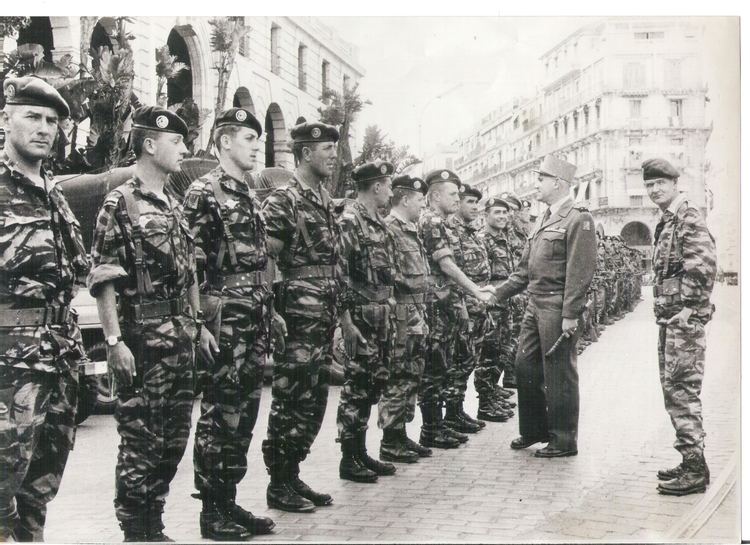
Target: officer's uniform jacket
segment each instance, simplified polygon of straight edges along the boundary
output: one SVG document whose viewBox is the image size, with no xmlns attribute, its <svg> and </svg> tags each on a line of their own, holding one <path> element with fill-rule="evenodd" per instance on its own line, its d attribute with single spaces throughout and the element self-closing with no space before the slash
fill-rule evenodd
<svg viewBox="0 0 750 545">
<path fill-rule="evenodd" d="M 498 297 L 502 299 L 517 293 L 526 288 L 531 295 L 563 295 L 562 317 L 574 319 L 580 316 L 586 301 L 586 293 L 592 280 L 596 266 L 596 240 L 592 215 L 584 208 L 577 208 L 569 197 L 545 222 L 543 215 L 538 219 L 531 233 L 517 270 L 497 290 Z"/>
</svg>

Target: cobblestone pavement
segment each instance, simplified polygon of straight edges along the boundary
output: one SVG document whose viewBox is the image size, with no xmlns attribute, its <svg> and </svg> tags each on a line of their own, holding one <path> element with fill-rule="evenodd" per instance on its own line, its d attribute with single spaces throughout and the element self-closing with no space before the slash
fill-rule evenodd
<svg viewBox="0 0 750 545">
<path fill-rule="evenodd" d="M 335 504 L 311 514 L 293 514 L 267 509 L 265 502 L 266 475 L 260 450 L 270 403 L 270 388 L 264 388 L 262 408 L 249 456 L 251 470 L 239 489 L 238 502 L 258 514 L 269 514 L 278 524 L 268 541 L 463 541 L 486 542 L 529 541 L 600 541 L 638 542 L 695 539 L 705 542 L 739 541 L 738 510 L 737 487 L 720 503 L 721 507 L 696 531 L 680 534 L 686 520 L 695 520 L 700 511 L 706 511 L 713 490 L 720 490 L 722 473 L 729 480 L 739 472 L 728 471 L 739 449 L 739 288 L 718 285 L 714 298 L 718 310 L 708 329 L 708 350 L 703 399 L 707 434 L 706 457 L 714 477 L 707 493 L 681 497 L 660 496 L 656 491 L 656 470 L 678 463 L 678 454 L 672 449 L 673 431 L 662 402 L 656 357 L 657 333 L 647 288 L 635 311 L 605 329 L 599 342 L 590 346 L 579 359 L 581 402 L 579 456 L 549 460 L 533 458 L 533 449 L 513 452 L 507 445 L 517 434 L 517 418 L 502 424 L 492 423 L 459 449 L 436 452 L 433 458 L 409 465 L 400 465 L 395 477 L 381 477 L 378 484 L 361 484 L 339 480 L 335 418 L 340 388 L 332 388 L 324 426 L 308 460 L 302 466 L 302 477 L 315 488 L 333 494 Z M 75 451 L 71 455 L 58 498 L 50 505 L 46 536 L 50 542 L 106 542 L 123 540 L 113 512 L 114 467 L 118 441 L 112 416 L 93 416 L 79 428 Z M 192 441 L 173 483 L 165 515 L 166 531 L 172 538 L 183 541 L 201 541 L 198 526 L 199 502 L 192 498 Z M 367 442 L 371 454 L 378 452 L 380 435 L 374 410 Z M 416 438 L 420 424 L 419 416 L 407 429 Z M 473 390 L 466 398 L 471 411 L 477 411 Z"/>
</svg>

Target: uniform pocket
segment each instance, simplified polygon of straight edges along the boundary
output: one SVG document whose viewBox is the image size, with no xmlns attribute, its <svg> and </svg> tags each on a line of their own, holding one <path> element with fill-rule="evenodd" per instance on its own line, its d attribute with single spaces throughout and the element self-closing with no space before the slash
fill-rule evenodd
<svg viewBox="0 0 750 545">
<path fill-rule="evenodd" d="M 566 243 L 565 234 L 564 232 L 550 231 L 546 231 L 539 236 L 543 245 L 543 254 L 545 258 L 553 260 L 564 260 L 566 256 L 566 250 L 565 252 Z"/>
</svg>

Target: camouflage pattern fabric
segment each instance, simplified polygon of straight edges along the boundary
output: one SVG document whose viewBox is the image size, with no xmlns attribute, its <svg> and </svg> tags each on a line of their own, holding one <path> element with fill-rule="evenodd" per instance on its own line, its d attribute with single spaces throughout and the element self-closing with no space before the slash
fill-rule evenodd
<svg viewBox="0 0 750 545">
<path fill-rule="evenodd" d="M 120 299 L 123 310 L 120 317 L 123 340 L 136 358 L 136 374 L 133 387 L 119 387 L 115 417 L 121 441 L 116 469 L 116 487 L 115 508 L 118 521 L 129 522 L 162 512 L 171 481 L 184 452 L 189 434 L 194 382 L 194 344 L 198 332 L 187 308 L 182 315 L 148 318 L 137 324 L 123 315 L 132 303 L 164 301 L 183 297 L 194 279 L 195 265 L 193 238 L 178 203 L 167 195 L 166 200 L 144 189 L 139 179 L 132 179 L 106 197 L 97 218 L 92 247 L 93 266 L 87 281 L 92 296 L 96 297 L 103 284 L 112 282 Z M 131 190 L 140 212 L 138 223 L 144 239 L 143 252 L 145 267 L 152 286 L 151 293 L 139 295 L 137 287 L 133 226 L 122 196 L 122 189 Z"/>
<path fill-rule="evenodd" d="M 69 452 L 74 442 L 77 399 L 78 363 L 85 355 L 75 313 L 71 312 L 64 323 L 45 326 L 0 327 L 0 536 L 8 536 L 15 529 L 16 538 L 27 541 L 42 541 L 47 505 L 57 494 Z M 51 305 L 67 306 L 78 291 L 74 283 L 85 277 L 89 267 L 78 223 L 61 192 L 45 172 L 41 173 L 48 192 L 20 172 L 5 154 L 0 154 L 0 308 L 4 310 Z"/>
<path fill-rule="evenodd" d="M 235 499 L 237 485 L 247 472 L 247 455 L 261 400 L 263 372 L 268 344 L 271 293 L 265 285 L 225 287 L 221 279 L 227 275 L 265 270 L 267 261 L 265 226 L 259 202 L 246 183 L 236 180 L 217 167 L 205 176 L 193 182 L 186 192 L 185 215 L 195 239 L 197 260 L 205 268 L 200 292 L 220 297 L 223 304 L 219 340 L 220 351 L 215 365 L 202 374 L 202 390 L 201 415 L 196 426 L 194 449 L 195 487 L 209 496 Z M 212 183 L 218 183 L 226 196 L 224 221 L 222 218 L 221 205 L 214 194 Z M 225 222 L 230 231 L 236 264 L 232 265 L 224 228 Z"/>
<path fill-rule="evenodd" d="M 656 287 L 663 287 L 665 280 L 679 279 L 679 291 L 674 294 L 657 294 L 654 299 L 654 308 L 657 319 L 668 319 L 685 307 L 693 310 L 686 327 L 676 323 L 660 326 L 659 347 L 659 367 L 665 405 L 676 432 L 675 448 L 682 453 L 703 450 L 704 433 L 702 423 L 702 409 L 699 395 L 701 391 L 705 362 L 705 336 L 704 325 L 712 318 L 714 306 L 709 302 L 716 274 L 716 251 L 714 241 L 698 208 L 679 194 L 663 214 L 655 230 L 655 243 L 652 261 Z"/>
<path fill-rule="evenodd" d="M 424 345 L 428 330 L 425 318 L 426 307 L 425 303 L 408 303 L 398 302 L 396 309 L 396 329 L 393 339 L 393 348 L 390 378 L 380 401 L 378 425 L 383 429 L 400 429 L 414 418 L 418 391 L 425 364 L 425 349 Z M 385 220 L 395 245 L 396 276 L 395 280 L 395 295 L 397 299 L 415 294 L 419 297 L 426 297 L 429 290 L 429 262 L 416 225 L 392 212 Z"/>
<path fill-rule="evenodd" d="M 341 219 L 342 238 L 341 255 L 346 267 L 346 289 L 342 297 L 342 306 L 349 308 L 353 323 L 367 341 L 367 346 L 358 346 L 357 354 L 350 354 L 344 365 L 344 380 L 337 416 L 339 436 L 342 441 L 356 438 L 361 433 L 366 431 L 372 405 L 378 401 L 388 382 L 391 352 L 391 333 L 393 319 L 390 308 L 385 299 L 392 294 L 395 248 L 387 227 L 379 215 L 372 215 L 361 202 L 353 202 L 343 213 Z M 383 294 L 379 297 L 375 297 L 377 291 Z"/>
<path fill-rule="evenodd" d="M 509 302 L 512 320 L 511 327 L 510 345 L 506 350 L 516 355 L 521 325 L 528 301 L 528 295 L 525 291 L 512 297 Z M 519 227 L 518 222 L 514 221 L 510 226 L 508 240 L 511 246 L 514 266 L 514 270 L 519 264 L 528 241 L 528 232 Z"/>
<path fill-rule="evenodd" d="M 333 357 L 333 338 L 337 317 L 337 294 L 342 291 L 339 256 L 340 230 L 333 214 L 333 204 L 325 188 L 320 186 L 320 197 L 298 180 L 295 175 L 288 186 L 274 190 L 263 203 L 263 213 L 266 224 L 268 238 L 284 245 L 275 259 L 282 278 L 277 287 L 276 308 L 286 321 L 288 333 L 284 353 L 275 353 L 271 407 L 268 426 L 268 437 L 263 446 L 264 453 L 279 461 L 295 460 L 300 461 L 306 457 L 321 427 L 327 403 L 329 375 Z M 297 268 L 315 264 L 332 270 L 330 277 L 284 280 L 284 274 Z M 297 229 L 299 224 L 304 224 L 308 237 Z"/>
</svg>

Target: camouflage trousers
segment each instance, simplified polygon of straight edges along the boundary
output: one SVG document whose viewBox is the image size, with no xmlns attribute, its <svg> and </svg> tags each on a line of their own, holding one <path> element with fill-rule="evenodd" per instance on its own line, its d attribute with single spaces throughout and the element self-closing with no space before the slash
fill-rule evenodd
<svg viewBox="0 0 750 545">
<path fill-rule="evenodd" d="M 309 454 L 311 446 L 319 433 L 326 410 L 333 353 L 333 339 L 335 328 L 335 316 L 332 308 L 317 315 L 288 314 L 284 316 L 288 332 L 283 353 L 274 355 L 272 399 L 268 425 L 267 439 L 263 444 L 263 450 L 267 465 L 292 460 L 301 461 Z"/>
<path fill-rule="evenodd" d="M 512 297 L 509 302 L 511 313 L 512 326 L 510 338 L 510 345 L 508 349 L 512 353 L 514 358 L 518 348 L 518 340 L 520 336 L 521 325 L 529 299 L 528 293 L 524 292 Z"/>
<path fill-rule="evenodd" d="M 443 400 L 443 394 L 448 372 L 453 363 L 456 338 L 463 326 L 459 317 L 461 309 L 466 313 L 464 303 L 429 302 L 426 313 L 429 330 L 426 346 L 424 369 L 418 395 L 420 405 L 425 404 L 440 404 Z"/>
<path fill-rule="evenodd" d="M 398 304 L 399 309 L 403 308 L 405 316 L 402 320 L 398 315 L 397 332 L 394 339 L 392 361 L 389 379 L 379 403 L 379 413 L 378 426 L 382 429 L 401 429 L 407 423 L 414 419 L 418 391 L 425 364 L 424 351 L 425 333 L 427 329 L 424 319 L 425 308 L 423 304 Z"/>
<path fill-rule="evenodd" d="M 490 308 L 491 317 L 495 325 L 485 336 L 481 346 L 479 359 L 475 370 L 474 379 L 475 390 L 480 397 L 490 394 L 498 383 L 504 371 L 514 368 L 515 348 L 516 344 L 512 338 L 513 326 L 511 304 L 506 301 L 499 306 Z"/>
<path fill-rule="evenodd" d="M 120 442 L 115 474 L 116 494 L 114 502 L 117 519 L 122 522 L 138 521 L 143 528 L 147 523 L 147 517 L 158 517 L 163 511 L 170 485 L 186 447 L 190 430 L 194 390 L 194 344 L 197 332 L 193 320 L 185 315 L 166 319 L 160 318 L 148 319 L 142 326 L 129 330 L 123 323 L 124 341 L 135 356 L 137 372 L 132 387 L 119 387 L 115 416 Z"/>
<path fill-rule="evenodd" d="M 77 369 L 71 373 L 58 374 L 1 366 L 0 371 L 0 538 L 14 533 L 16 540 L 42 542 L 47 506 L 57 494 L 69 453 L 74 446 L 78 384 Z"/>
<path fill-rule="evenodd" d="M 606 290 L 606 315 L 611 316 L 616 314 L 619 297 L 618 292 L 618 282 L 613 278 L 609 279 L 605 282 Z"/>
<path fill-rule="evenodd" d="M 594 312 L 596 316 L 596 323 L 599 324 L 603 321 L 606 316 L 607 304 L 607 291 L 604 282 L 602 281 L 596 283 L 595 292 L 595 299 Z"/>
<path fill-rule="evenodd" d="M 666 411 L 669 415 L 676 433 L 675 449 L 684 454 L 703 451 L 705 433 L 703 428 L 702 407 L 700 396 L 704 374 L 706 345 L 704 325 L 698 320 L 689 320 L 686 326 L 675 324 L 661 325 L 659 329 L 658 349 L 660 378 Z"/>
<path fill-rule="evenodd" d="M 236 487 L 247 472 L 247 454 L 258 415 L 261 397 L 268 336 L 266 324 L 267 300 L 259 292 L 257 302 L 248 297 L 225 298 L 219 340 L 220 352 L 213 367 L 203 381 L 203 396 L 201 404 L 201 415 L 196 426 L 193 461 L 195 487 L 204 495 L 221 499 L 235 499 Z"/>
<path fill-rule="evenodd" d="M 467 327 L 457 335 L 454 356 L 454 364 L 450 366 L 446 379 L 447 384 L 443 394 L 445 402 L 463 402 L 469 377 L 477 365 L 480 355 L 480 348 L 484 342 L 484 337 L 487 329 L 486 322 L 486 314 L 473 309 L 469 313 L 469 322 Z"/>
<path fill-rule="evenodd" d="M 340 441 L 356 438 L 361 433 L 366 432 L 372 405 L 378 402 L 388 383 L 390 362 L 389 335 L 390 310 L 387 304 L 370 304 L 356 307 L 352 314 L 352 321 L 367 342 L 367 346 L 358 346 L 357 354 L 346 361 L 344 368 L 344 383 L 341 393 L 337 416 L 337 423 Z"/>
</svg>

